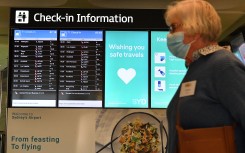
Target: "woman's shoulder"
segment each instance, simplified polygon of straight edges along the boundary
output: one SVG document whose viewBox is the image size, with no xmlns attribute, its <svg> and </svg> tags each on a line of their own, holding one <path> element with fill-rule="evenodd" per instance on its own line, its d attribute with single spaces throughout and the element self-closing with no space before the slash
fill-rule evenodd
<svg viewBox="0 0 245 153">
<path fill-rule="evenodd" d="M 231 67 L 240 65 L 244 65 L 241 62 L 231 51 L 227 50 L 223 49 L 225 50 L 219 50 L 207 56 L 207 61 L 208 59 L 207 63 L 208 62 L 214 66 L 217 66 L 225 68 L 226 67 L 230 67 L 231 65 Z"/>
</svg>

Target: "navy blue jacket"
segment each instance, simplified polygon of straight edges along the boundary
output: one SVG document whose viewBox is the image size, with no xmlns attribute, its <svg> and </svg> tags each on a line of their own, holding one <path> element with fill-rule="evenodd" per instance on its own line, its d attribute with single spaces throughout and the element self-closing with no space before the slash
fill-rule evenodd
<svg viewBox="0 0 245 153">
<path fill-rule="evenodd" d="M 176 119 L 177 105 L 180 116 L 180 123 L 184 129 L 211 127 L 227 125 L 232 125 L 235 121 L 237 124 L 235 131 L 235 137 L 237 148 L 237 153 L 245 153 L 245 66 L 231 52 L 224 50 L 220 50 L 202 57 L 189 65 L 187 73 L 182 82 L 196 81 L 195 94 L 190 96 L 180 97 L 180 86 L 167 108 L 168 128 L 169 132 L 168 149 L 168 153 L 175 153 L 177 145 L 177 135 L 175 126 L 176 124 Z"/>
</svg>

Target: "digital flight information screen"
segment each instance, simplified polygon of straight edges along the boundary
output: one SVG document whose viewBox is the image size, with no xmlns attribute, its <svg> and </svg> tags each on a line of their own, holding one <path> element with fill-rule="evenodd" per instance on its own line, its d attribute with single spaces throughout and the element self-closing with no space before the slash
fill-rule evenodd
<svg viewBox="0 0 245 153">
<path fill-rule="evenodd" d="M 57 30 L 13 30 L 14 38 L 13 45 L 12 64 L 12 81 L 12 106 L 31 107 L 56 107 L 57 75 Z"/>
<path fill-rule="evenodd" d="M 12 106 L 15 107 L 102 107 L 103 69 L 103 31 L 99 30 L 29 30 L 13 30 L 14 35 L 13 46 L 13 65 L 12 70 L 13 74 L 12 81 Z"/>
<path fill-rule="evenodd" d="M 85 31 L 87 30 L 60 30 L 60 41 L 59 80 L 59 99 L 58 103 L 59 107 L 102 107 L 102 99 L 103 77 L 103 67 L 104 63 L 103 56 L 104 49 L 103 44 L 103 31 L 97 30 Z"/>
</svg>

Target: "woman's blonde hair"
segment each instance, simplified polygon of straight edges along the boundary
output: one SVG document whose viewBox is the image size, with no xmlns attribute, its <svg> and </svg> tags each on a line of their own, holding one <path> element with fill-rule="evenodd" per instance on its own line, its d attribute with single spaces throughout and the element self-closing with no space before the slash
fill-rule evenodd
<svg viewBox="0 0 245 153">
<path fill-rule="evenodd" d="M 221 33 L 222 27 L 220 18 L 218 14 L 212 5 L 206 1 L 202 0 L 185 0 L 181 1 L 177 1 L 168 6 L 167 10 L 165 14 L 165 20 L 167 24 L 168 25 L 172 24 L 172 20 L 176 18 L 180 20 L 183 28 L 187 33 L 191 35 L 194 34 L 200 34 L 202 38 L 208 41 L 217 41 L 217 40 Z"/>
</svg>

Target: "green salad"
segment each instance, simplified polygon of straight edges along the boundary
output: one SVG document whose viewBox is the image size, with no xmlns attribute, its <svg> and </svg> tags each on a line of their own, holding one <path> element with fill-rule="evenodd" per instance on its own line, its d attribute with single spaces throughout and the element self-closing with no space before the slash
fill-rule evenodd
<svg viewBox="0 0 245 153">
<path fill-rule="evenodd" d="M 123 126 L 122 128 L 121 135 L 119 139 L 119 143 L 121 144 L 120 153 L 158 153 L 159 151 L 159 143 L 160 145 L 159 139 L 159 135 L 157 132 L 157 128 L 148 122 L 149 123 L 143 123 L 140 119 L 136 119 L 134 122 L 130 122 Z"/>
</svg>

